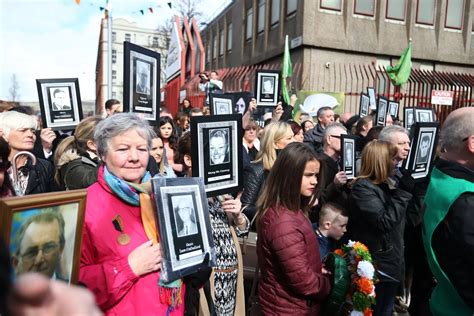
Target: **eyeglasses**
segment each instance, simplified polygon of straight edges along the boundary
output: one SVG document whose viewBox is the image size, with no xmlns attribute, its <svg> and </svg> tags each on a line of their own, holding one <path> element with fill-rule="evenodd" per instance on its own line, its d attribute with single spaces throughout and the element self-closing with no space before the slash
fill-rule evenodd
<svg viewBox="0 0 474 316">
<path fill-rule="evenodd" d="M 21 256 L 22 257 L 24 261 L 33 261 L 37 256 L 40 250 L 42 251 L 43 255 L 50 255 L 59 248 L 58 244 L 54 242 L 48 242 L 40 247 L 36 246 L 28 248 Z"/>
</svg>

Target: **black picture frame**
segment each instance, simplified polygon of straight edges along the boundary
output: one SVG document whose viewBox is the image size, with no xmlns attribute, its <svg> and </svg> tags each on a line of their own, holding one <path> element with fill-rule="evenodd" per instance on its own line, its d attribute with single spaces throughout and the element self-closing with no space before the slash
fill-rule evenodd
<svg viewBox="0 0 474 316">
<path fill-rule="evenodd" d="M 209 95 L 210 107 L 211 115 L 222 115 L 233 114 L 234 112 L 234 98 L 232 95 L 226 94 L 214 94 L 210 93 Z"/>
<path fill-rule="evenodd" d="M 190 125 L 192 141 L 192 156 L 193 166 L 197 166 L 192 168 L 193 177 L 202 177 L 204 181 L 205 189 L 208 196 L 215 196 L 225 194 L 233 194 L 241 191 L 243 185 L 242 174 L 243 167 L 242 160 L 242 139 L 243 135 L 242 126 L 242 116 L 239 114 L 232 114 L 228 115 L 204 116 L 191 117 L 191 121 Z"/>
<path fill-rule="evenodd" d="M 432 108 L 427 108 L 415 107 L 414 110 L 414 118 L 415 122 L 426 123 L 431 122 L 435 122 L 434 113 L 434 112 Z"/>
<path fill-rule="evenodd" d="M 352 179 L 357 176 L 356 167 L 356 155 L 357 137 L 350 135 L 341 135 L 341 170 L 345 172 L 347 179 Z"/>
<path fill-rule="evenodd" d="M 257 106 L 267 106 L 276 107 L 278 103 L 278 99 L 280 94 L 280 84 L 281 72 L 277 71 L 263 70 L 257 70 L 255 78 L 255 93 L 257 102 Z"/>
<path fill-rule="evenodd" d="M 387 115 L 388 111 L 388 101 L 387 99 L 383 97 L 379 97 L 378 99 L 377 106 L 376 125 L 377 126 L 386 126 Z"/>
<path fill-rule="evenodd" d="M 43 128 L 51 128 L 54 130 L 74 130 L 75 128 L 83 118 L 83 115 L 78 78 L 57 78 L 53 79 L 36 79 L 37 88 L 41 113 Z"/>
<path fill-rule="evenodd" d="M 415 122 L 415 118 L 414 109 L 413 107 L 404 107 L 404 127 L 408 130 L 410 130 L 412 126 Z"/>
<path fill-rule="evenodd" d="M 160 243 L 162 252 L 162 261 L 161 278 L 166 282 L 170 282 L 196 272 L 205 267 L 212 267 L 215 263 L 215 250 L 209 214 L 207 199 L 202 178 L 168 178 L 158 177 L 151 180 L 153 193 L 153 198 L 159 224 Z"/>
<path fill-rule="evenodd" d="M 361 93 L 360 100 L 359 115 L 361 118 L 369 115 L 370 113 L 370 98 L 367 94 Z"/>
<path fill-rule="evenodd" d="M 417 122 L 411 126 L 411 149 L 407 158 L 401 168 L 405 170 L 410 174 L 413 179 L 418 180 L 423 179 L 429 174 L 435 155 L 439 138 L 440 123 L 435 122 L 425 123 Z"/>
<path fill-rule="evenodd" d="M 398 117 L 399 107 L 399 102 L 391 101 L 389 101 L 388 104 L 388 112 L 392 117 L 396 118 Z"/>
<path fill-rule="evenodd" d="M 370 103 L 370 109 L 372 110 L 376 110 L 377 108 L 377 100 L 374 87 L 367 87 L 367 93 L 369 97 Z"/>
<path fill-rule="evenodd" d="M 242 92 L 236 92 L 226 93 L 226 95 L 234 97 L 233 98 L 234 107 L 234 111 L 233 113 L 244 115 L 248 108 L 250 102 L 253 97 L 253 93 L 246 91 Z"/>
<path fill-rule="evenodd" d="M 159 125 L 160 101 L 160 61 L 161 55 L 156 52 L 126 41 L 124 43 L 124 69 L 123 92 L 123 104 L 124 112 L 130 112 L 135 113 L 149 122 L 153 126 Z"/>
</svg>

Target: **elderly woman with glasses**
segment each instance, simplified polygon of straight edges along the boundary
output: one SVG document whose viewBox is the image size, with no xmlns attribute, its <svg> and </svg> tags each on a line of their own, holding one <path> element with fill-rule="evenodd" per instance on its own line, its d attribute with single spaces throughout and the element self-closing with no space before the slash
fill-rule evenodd
<svg viewBox="0 0 474 316">
<path fill-rule="evenodd" d="M 13 159 L 18 153 L 24 151 L 32 151 L 36 138 L 35 132 L 37 128 L 37 120 L 32 116 L 14 111 L 0 113 L 0 125 L 4 139 L 10 148 L 10 153 L 8 157 L 9 164 L 16 164 L 18 174 L 14 175 L 13 167 L 9 167 L 7 172 L 13 186 L 15 195 L 25 195 L 49 192 L 52 190 L 54 172 L 52 164 L 48 161 L 39 158 L 33 159 L 28 155 L 18 155 L 14 162 Z"/>
<path fill-rule="evenodd" d="M 146 121 L 131 113 L 118 113 L 98 123 L 94 136 L 97 152 L 104 164 L 99 168 L 97 182 L 88 188 L 80 268 L 80 282 L 94 293 L 98 304 L 106 315 L 184 315 L 184 286 L 180 279 L 172 283 L 160 282 L 160 272 L 162 258 L 149 196 L 140 190 L 138 185 L 150 179 L 150 174 L 146 171 L 153 134 Z"/>
</svg>

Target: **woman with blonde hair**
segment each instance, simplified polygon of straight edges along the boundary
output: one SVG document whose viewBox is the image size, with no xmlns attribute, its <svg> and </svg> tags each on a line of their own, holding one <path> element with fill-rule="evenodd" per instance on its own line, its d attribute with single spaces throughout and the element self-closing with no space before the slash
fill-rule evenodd
<svg viewBox="0 0 474 316">
<path fill-rule="evenodd" d="M 378 277 L 380 281 L 376 286 L 377 303 L 374 308 L 374 315 L 391 315 L 397 290 L 402 279 L 404 263 L 403 239 L 406 211 L 411 194 L 397 187 L 395 181 L 391 178 L 394 174 L 397 162 L 396 158 L 397 152 L 397 147 L 391 143 L 375 140 L 366 145 L 362 153 L 362 162 L 359 175 L 352 187 L 350 199 L 351 210 L 349 224 L 349 234 L 353 240 L 360 241 L 368 247 L 379 273 Z"/>
<path fill-rule="evenodd" d="M 86 118 L 79 123 L 76 128 L 73 136 L 69 136 L 60 143 L 55 152 L 54 161 L 56 168 L 55 180 L 62 190 L 69 190 L 86 188 L 97 181 L 97 177 L 99 165 L 99 159 L 96 152 L 96 145 L 94 141 L 94 132 L 97 125 L 102 119 L 100 116 Z"/>
<path fill-rule="evenodd" d="M 252 220 L 256 212 L 255 204 L 265 180 L 273 165 L 277 157 L 278 152 L 284 148 L 290 143 L 293 142 L 293 131 L 288 123 L 279 121 L 281 122 L 271 123 L 265 127 L 263 136 L 260 143 L 260 150 L 257 155 L 255 160 L 244 168 L 243 182 L 244 180 L 244 190 L 241 199 L 245 215 Z"/>
</svg>

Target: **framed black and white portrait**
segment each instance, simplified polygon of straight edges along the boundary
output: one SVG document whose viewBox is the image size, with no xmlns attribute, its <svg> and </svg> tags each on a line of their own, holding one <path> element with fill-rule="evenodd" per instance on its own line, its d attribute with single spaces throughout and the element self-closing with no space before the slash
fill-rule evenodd
<svg viewBox="0 0 474 316">
<path fill-rule="evenodd" d="M 253 96 L 253 94 L 249 92 L 234 92 L 232 93 L 226 93 L 225 95 L 233 97 L 234 111 L 233 113 L 237 113 L 243 115 L 247 110 L 250 102 Z"/>
<path fill-rule="evenodd" d="M 131 112 L 135 113 L 147 121 L 152 125 L 158 125 L 159 121 L 160 85 L 160 54 L 156 52 L 128 42 L 124 42 L 124 67 L 123 96 L 124 112 Z"/>
<path fill-rule="evenodd" d="M 44 128 L 48 127 L 54 130 L 73 130 L 82 119 L 83 117 L 82 107 L 78 79 L 76 78 L 66 78 L 64 79 L 37 79 L 36 81 L 41 113 L 42 113 L 42 122 Z"/>
<path fill-rule="evenodd" d="M 412 125 L 415 123 L 414 107 L 405 107 L 404 110 L 404 127 L 408 130 L 410 130 Z"/>
<path fill-rule="evenodd" d="M 394 101 L 389 101 L 388 106 L 388 114 L 395 118 L 398 117 L 399 107 L 399 103 Z"/>
<path fill-rule="evenodd" d="M 210 106 L 211 114 L 214 115 L 218 115 L 233 114 L 234 108 L 233 100 L 234 100 L 233 96 L 225 94 L 210 94 Z"/>
<path fill-rule="evenodd" d="M 409 172 L 413 179 L 421 179 L 426 177 L 429 173 L 436 151 L 438 141 L 439 127 L 440 127 L 439 123 L 417 123 L 412 124 L 411 131 L 412 138 L 411 143 L 411 148 L 405 164 L 403 168 Z"/>
<path fill-rule="evenodd" d="M 342 170 L 346 173 L 347 179 L 353 179 L 356 175 L 356 137 L 351 135 L 341 135 L 341 158 Z"/>
<path fill-rule="evenodd" d="M 367 87 L 367 93 L 369 97 L 369 102 L 371 111 L 372 110 L 376 110 L 377 108 L 377 101 L 375 91 L 376 90 L 372 87 Z"/>
<path fill-rule="evenodd" d="M 415 122 L 425 123 L 430 122 L 435 122 L 433 109 L 429 108 L 420 108 L 416 107 L 415 109 L 414 107 L 414 114 Z"/>
<path fill-rule="evenodd" d="M 194 168 L 192 168 L 193 176 L 203 178 L 206 191 L 209 196 L 215 196 L 228 193 L 235 193 L 241 190 L 242 184 L 242 123 L 240 114 L 233 114 L 231 115 L 205 116 L 192 117 L 191 122 L 192 148 L 192 159 Z"/>
<path fill-rule="evenodd" d="M 263 70 L 256 71 L 255 95 L 256 93 L 257 106 L 277 106 L 278 101 L 278 97 L 280 93 L 280 72 Z"/>
<path fill-rule="evenodd" d="M 386 124 L 387 115 L 388 105 L 388 100 L 382 97 L 379 97 L 377 107 L 376 126 L 385 126 Z"/>
<path fill-rule="evenodd" d="M 193 273 L 205 266 L 212 265 L 215 259 L 215 254 L 207 201 L 202 178 L 152 178 L 153 195 L 159 224 L 160 243 L 162 247 L 163 265 L 161 272 L 164 281 L 169 282 Z"/>
<path fill-rule="evenodd" d="M 360 99 L 360 104 L 359 115 L 361 118 L 369 115 L 370 113 L 370 99 L 368 95 L 363 93 L 362 92 Z"/>
</svg>

